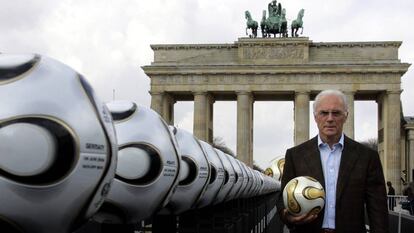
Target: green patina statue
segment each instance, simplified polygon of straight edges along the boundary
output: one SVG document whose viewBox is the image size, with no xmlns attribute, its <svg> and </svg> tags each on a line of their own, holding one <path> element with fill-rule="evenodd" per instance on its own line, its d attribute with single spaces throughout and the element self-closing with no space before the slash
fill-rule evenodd
<svg viewBox="0 0 414 233">
<path fill-rule="evenodd" d="M 287 29 L 286 10 L 282 7 L 281 3 L 277 4 L 276 0 L 274 0 L 268 4 L 268 8 L 269 16 L 270 17 L 266 18 L 266 10 L 263 11 L 263 15 L 262 19 L 261 24 L 262 37 L 270 37 L 272 33 L 273 34 L 275 38 L 277 33 L 278 35 L 279 33 L 280 37 L 287 37 L 288 33 L 287 34 Z"/>
<path fill-rule="evenodd" d="M 288 30 L 286 16 L 286 9 L 282 7 L 281 2 L 277 3 L 277 0 L 272 0 L 268 5 L 269 18 L 266 17 L 266 10 L 263 10 L 263 14 L 262 19 L 260 23 L 260 27 L 262 34 L 262 38 L 270 37 L 272 33 L 275 38 L 278 33 L 280 37 L 288 37 Z M 298 29 L 302 28 L 301 35 L 303 32 L 303 23 L 302 19 L 304 15 L 304 9 L 301 9 L 296 20 L 291 23 L 291 31 L 292 37 L 298 37 Z M 249 11 L 244 12 L 247 20 L 248 18 L 246 30 L 246 36 L 247 34 L 247 29 L 252 29 L 253 38 L 257 36 L 257 22 L 252 19 Z M 252 37 L 252 35 L 249 36 Z"/>
<path fill-rule="evenodd" d="M 248 29 L 251 29 L 252 33 L 253 34 L 248 36 L 256 38 L 257 36 L 257 31 L 258 25 L 257 21 L 253 20 L 251 16 L 249 11 L 245 11 L 245 18 L 247 19 L 246 26 L 246 35 L 248 35 Z"/>
<path fill-rule="evenodd" d="M 280 2 L 278 6 L 277 3 L 277 2 L 278 1 L 274 0 L 268 4 L 269 17 L 276 17 L 280 12 L 279 8 L 281 8 L 281 4 Z"/>
<path fill-rule="evenodd" d="M 300 27 L 302 30 L 301 29 L 301 34 L 303 33 L 303 21 L 302 19 L 304 15 L 304 9 L 301 9 L 299 12 L 296 20 L 293 20 L 292 24 L 291 25 L 291 36 L 294 37 L 298 37 L 298 33 L 297 32 L 299 29 Z"/>
</svg>

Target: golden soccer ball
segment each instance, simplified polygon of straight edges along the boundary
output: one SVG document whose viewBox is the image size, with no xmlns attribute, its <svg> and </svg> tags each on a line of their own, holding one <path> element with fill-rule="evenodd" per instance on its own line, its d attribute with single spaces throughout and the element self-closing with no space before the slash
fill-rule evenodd
<svg viewBox="0 0 414 233">
<path fill-rule="evenodd" d="M 274 158 L 276 159 L 271 160 L 270 165 L 265 171 L 265 175 L 272 177 L 278 181 L 281 181 L 281 177 L 282 178 L 285 161 L 284 155 L 279 157 Z"/>
<path fill-rule="evenodd" d="M 287 183 L 283 191 L 283 196 L 284 206 L 288 209 L 289 213 L 295 216 L 299 216 L 308 213 L 317 214 L 321 211 L 324 206 L 325 200 L 325 192 L 321 184 L 315 179 L 311 177 L 307 176 L 301 176 L 294 178 Z"/>
</svg>

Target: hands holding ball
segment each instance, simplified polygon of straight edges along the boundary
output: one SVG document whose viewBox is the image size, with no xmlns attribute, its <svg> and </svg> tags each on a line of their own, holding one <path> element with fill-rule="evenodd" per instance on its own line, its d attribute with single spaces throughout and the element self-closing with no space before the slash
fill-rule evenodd
<svg viewBox="0 0 414 233">
<path fill-rule="evenodd" d="M 323 209 L 325 201 L 325 193 L 323 188 L 321 184 L 315 179 L 311 177 L 307 176 L 301 176 L 293 179 L 288 182 L 285 187 L 283 191 L 283 199 L 285 208 L 282 213 L 284 218 L 289 222 L 296 224 L 302 224 L 310 222 L 314 220 L 317 216 L 319 212 Z"/>
</svg>

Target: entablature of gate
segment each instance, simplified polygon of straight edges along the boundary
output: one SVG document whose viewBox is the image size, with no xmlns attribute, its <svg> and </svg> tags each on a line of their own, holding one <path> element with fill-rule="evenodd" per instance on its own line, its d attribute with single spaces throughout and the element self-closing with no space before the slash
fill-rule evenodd
<svg viewBox="0 0 414 233">
<path fill-rule="evenodd" d="M 294 101 L 296 93 L 303 93 L 302 91 L 297 89 L 291 90 L 277 90 L 267 91 L 259 90 L 227 91 L 204 91 L 213 101 L 233 101 L 237 100 L 238 93 L 243 92 L 249 93 L 252 95 L 253 101 Z M 352 93 L 354 101 L 376 101 L 382 96 L 389 91 L 381 89 L 375 90 L 355 90 L 348 92 L 343 90 L 347 90 L 350 88 L 344 89 L 340 87 L 335 87 L 347 93 Z M 195 93 L 190 91 L 182 91 L 167 90 L 163 93 L 173 97 L 174 101 L 193 101 L 194 99 Z M 309 100 L 313 100 L 319 92 L 328 88 L 319 87 L 316 89 L 310 89 L 305 93 L 309 96 Z"/>
<path fill-rule="evenodd" d="M 286 65 L 254 65 L 250 64 L 240 65 L 183 65 L 179 66 L 175 65 L 151 66 L 144 66 L 143 68 L 145 72 L 151 79 L 153 75 L 199 75 L 203 74 L 207 75 L 211 74 L 216 75 L 234 75 L 241 74 L 239 75 L 280 74 L 319 74 L 324 73 L 331 74 L 344 73 L 348 74 L 353 73 L 359 73 L 363 74 L 370 73 L 396 73 L 402 75 L 407 71 L 410 65 L 406 63 L 360 64 L 334 63 L 336 64 L 308 64 Z"/>
<path fill-rule="evenodd" d="M 150 65 L 142 67 L 144 71 L 151 79 L 151 91 L 168 92 L 181 99 L 190 100 L 194 91 L 202 91 L 211 93 L 219 99 L 228 100 L 234 99 L 236 91 L 248 91 L 253 93 L 256 99 L 290 99 L 298 89 L 308 90 L 312 94 L 321 90 L 333 88 L 355 93 L 355 99 L 376 99 L 378 93 L 389 91 L 401 91 L 401 77 L 408 69 L 410 64 L 401 62 L 397 55 L 401 42 L 397 41 L 363 42 L 314 42 L 305 37 L 298 38 L 241 38 L 233 44 L 194 44 L 154 45 L 150 46 L 154 51 L 154 62 Z"/>
<path fill-rule="evenodd" d="M 150 45 L 154 52 L 154 60 L 150 66 L 175 66 L 220 65 L 266 65 L 301 64 L 349 64 L 400 63 L 397 52 L 402 42 L 396 41 L 366 42 L 313 42 L 306 37 L 300 37 L 298 38 L 241 38 L 232 44 L 180 44 Z"/>
</svg>

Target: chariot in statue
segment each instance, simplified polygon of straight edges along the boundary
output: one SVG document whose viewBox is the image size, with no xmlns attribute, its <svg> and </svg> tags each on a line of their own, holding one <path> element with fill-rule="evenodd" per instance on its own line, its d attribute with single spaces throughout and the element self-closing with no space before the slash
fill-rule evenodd
<svg viewBox="0 0 414 233">
<path fill-rule="evenodd" d="M 274 0 L 268 4 L 268 8 L 269 16 L 270 17 L 266 18 L 266 10 L 263 11 L 263 14 L 262 19 L 260 25 L 263 37 L 271 37 L 271 34 L 273 34 L 275 38 L 278 33 L 280 37 L 287 37 L 288 35 L 287 29 L 286 10 L 282 7 L 281 2 L 277 4 L 276 0 Z"/>
<path fill-rule="evenodd" d="M 276 0 L 272 0 L 268 5 L 268 18 L 266 14 L 266 10 L 263 11 L 262 19 L 260 23 L 260 29 L 262 33 L 262 37 L 265 38 L 270 37 L 273 33 L 273 37 L 277 37 L 278 34 L 280 38 L 281 37 L 288 37 L 288 23 L 286 17 L 286 9 L 282 7 L 282 4 L 277 2 Z M 297 18 L 291 22 L 291 37 L 298 37 L 298 29 L 300 28 L 302 29 L 301 34 L 303 33 L 303 23 L 302 19 L 304 15 L 304 9 L 301 9 L 298 14 Z M 246 26 L 246 35 L 248 35 L 248 29 L 251 29 L 250 37 L 257 37 L 258 23 L 252 17 L 249 11 L 245 11 L 245 18 L 247 19 Z"/>
</svg>

